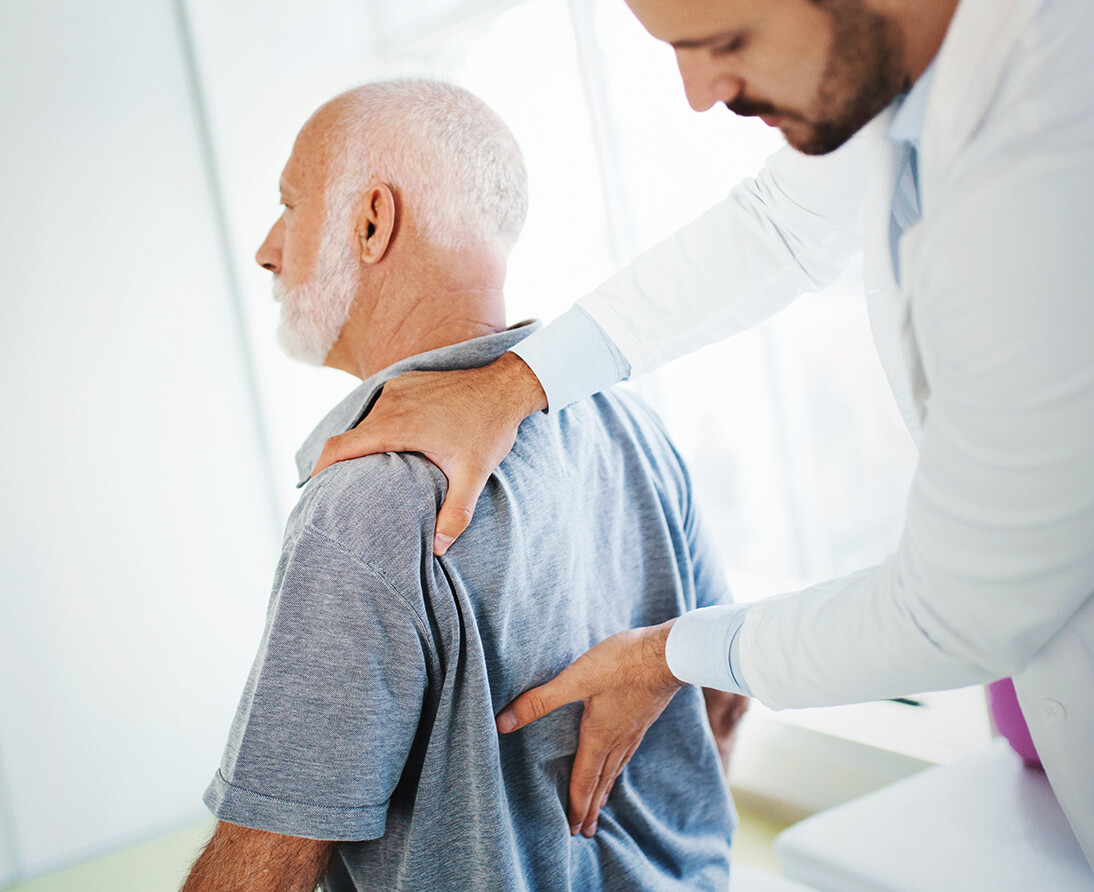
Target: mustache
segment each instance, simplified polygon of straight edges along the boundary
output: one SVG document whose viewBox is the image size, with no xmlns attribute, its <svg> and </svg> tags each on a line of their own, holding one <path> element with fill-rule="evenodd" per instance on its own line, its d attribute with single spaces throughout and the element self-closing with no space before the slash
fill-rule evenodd
<svg viewBox="0 0 1094 892">
<path fill-rule="evenodd" d="M 747 117 L 753 117 L 761 115 L 775 115 L 786 116 L 786 114 L 770 103 L 738 97 L 731 102 L 724 103 L 729 110 L 738 116 Z"/>
</svg>

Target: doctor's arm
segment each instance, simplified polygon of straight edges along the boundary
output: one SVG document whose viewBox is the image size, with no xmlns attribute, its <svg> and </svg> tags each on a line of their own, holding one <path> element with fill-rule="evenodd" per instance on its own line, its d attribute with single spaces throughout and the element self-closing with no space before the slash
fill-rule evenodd
<svg viewBox="0 0 1094 892">
<path fill-rule="evenodd" d="M 283 835 L 236 825 L 221 821 L 217 825 L 213 836 L 193 866 L 181 892 L 306 892 L 314 892 L 327 868 L 335 843 Z"/>
<path fill-rule="evenodd" d="M 1089 298 L 1094 259 L 1085 244 L 1094 222 L 1094 179 L 1084 155 L 1046 153 L 1042 133 L 1012 145 L 1007 163 L 955 171 L 945 202 L 912 233 L 908 253 L 913 327 L 927 387 L 919 465 L 910 490 L 902 538 L 894 554 L 881 565 L 806 591 L 757 602 L 745 620 L 737 643 L 743 679 L 757 699 L 774 708 L 831 705 L 958 687 L 1018 675 L 1091 597 L 1094 586 L 1094 482 L 1089 460 L 1094 451 L 1094 366 L 1090 361 L 1094 309 Z"/>
<path fill-rule="evenodd" d="M 450 485 L 437 519 L 434 552 L 441 555 L 470 522 L 477 498 L 493 470 L 508 453 L 522 419 L 542 409 L 559 410 L 571 402 L 758 323 L 804 292 L 833 281 L 860 247 L 863 194 L 862 147 L 854 139 L 841 150 L 823 158 L 808 158 L 788 148 L 776 153 L 757 176 L 738 185 L 726 199 L 586 297 L 576 307 L 493 364 L 467 371 L 405 374 L 390 381 L 368 417 L 356 428 L 329 440 L 312 474 L 338 461 L 376 452 L 416 450 L 443 470 Z"/>
<path fill-rule="evenodd" d="M 564 702 L 580 700 L 601 716 L 583 725 L 578 760 L 619 770 L 610 752 L 635 746 L 592 731 L 606 727 L 642 728 L 642 717 L 656 713 L 673 679 L 665 649 L 696 653 L 707 674 L 683 672 L 677 683 L 715 684 L 716 671 L 730 690 L 738 679 L 754 697 L 773 709 L 835 705 L 964 686 L 1020 673 L 1091 597 L 1094 590 L 1094 481 L 1089 470 L 1094 451 L 1094 368 L 1089 359 L 1094 330 L 1094 305 L 1089 299 L 1094 257 L 1084 245 L 1094 225 L 1094 182 L 1084 155 L 1073 153 L 1050 165 L 1033 152 L 1023 162 L 966 174 L 962 188 L 951 191 L 946 216 L 924 222 L 912 287 L 918 295 L 914 322 L 931 397 L 927 400 L 920 464 L 910 494 L 904 534 L 896 553 L 882 564 L 813 588 L 707 614 L 685 613 L 668 636 L 660 627 L 634 630 L 630 647 L 596 646 L 550 683 L 523 695 L 499 715 L 499 731 L 512 731 Z"/>
</svg>

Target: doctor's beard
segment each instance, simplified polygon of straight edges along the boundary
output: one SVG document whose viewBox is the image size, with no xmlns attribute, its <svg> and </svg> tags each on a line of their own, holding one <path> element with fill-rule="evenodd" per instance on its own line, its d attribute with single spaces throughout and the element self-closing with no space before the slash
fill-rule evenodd
<svg viewBox="0 0 1094 892">
<path fill-rule="evenodd" d="M 892 19 L 867 7 L 862 0 L 819 0 L 819 4 L 829 15 L 833 24 L 832 44 L 813 107 L 808 113 L 742 97 L 726 103 L 729 110 L 741 116 L 774 115 L 784 119 L 783 132 L 790 145 L 807 155 L 827 154 L 840 147 L 911 85 L 903 68 L 905 49 L 903 34 Z"/>
</svg>

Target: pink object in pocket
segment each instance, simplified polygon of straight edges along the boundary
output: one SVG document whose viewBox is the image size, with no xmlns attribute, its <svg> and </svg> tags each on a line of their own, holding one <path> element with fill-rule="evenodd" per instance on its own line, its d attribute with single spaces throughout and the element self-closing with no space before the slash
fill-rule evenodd
<svg viewBox="0 0 1094 892">
<path fill-rule="evenodd" d="M 987 686 L 989 709 L 996 728 L 1002 736 L 1006 738 L 1011 746 L 1020 756 L 1028 767 L 1041 768 L 1042 766 L 1026 722 L 1020 708 L 1011 678 L 1006 678 L 993 682 Z"/>
</svg>

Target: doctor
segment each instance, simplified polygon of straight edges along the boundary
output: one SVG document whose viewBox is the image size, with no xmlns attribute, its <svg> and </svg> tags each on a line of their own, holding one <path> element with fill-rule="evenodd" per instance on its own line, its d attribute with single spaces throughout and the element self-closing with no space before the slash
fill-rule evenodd
<svg viewBox="0 0 1094 892">
<path fill-rule="evenodd" d="M 567 702 L 586 701 L 582 738 L 570 785 L 570 819 L 592 835 L 601 803 L 649 724 L 684 682 L 743 692 L 774 708 L 832 705 L 969 685 L 1011 675 L 1047 775 L 1089 860 L 1094 858 L 1094 395 L 1094 2 L 1075 0 L 627 0 L 651 35 L 674 46 L 690 104 L 699 111 L 721 102 L 740 115 L 757 115 L 783 132 L 789 145 L 700 219 L 642 257 L 512 354 L 481 370 L 395 379 L 362 427 L 330 442 L 316 470 L 353 455 L 386 450 L 422 451 L 444 469 L 451 485 L 437 525 L 435 552 L 440 556 L 469 522 L 478 493 L 511 444 L 521 419 L 538 410 L 557 411 L 575 399 L 757 323 L 804 291 L 831 282 L 857 250 L 865 251 L 867 301 L 878 351 L 920 454 L 900 547 L 885 563 L 813 588 L 743 605 L 696 611 L 663 626 L 620 633 L 596 646 L 553 681 L 520 697 L 497 717 L 506 734 Z"/>
</svg>

